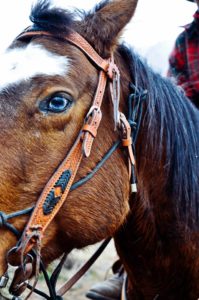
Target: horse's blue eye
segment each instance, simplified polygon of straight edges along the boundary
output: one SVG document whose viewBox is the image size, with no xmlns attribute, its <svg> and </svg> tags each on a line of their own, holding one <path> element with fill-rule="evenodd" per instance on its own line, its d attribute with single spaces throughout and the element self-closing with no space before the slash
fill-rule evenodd
<svg viewBox="0 0 199 300">
<path fill-rule="evenodd" d="M 70 103 L 70 101 L 66 98 L 62 96 L 55 96 L 49 100 L 48 107 L 49 111 L 54 112 L 62 112 L 67 108 Z"/>
<path fill-rule="evenodd" d="M 72 103 L 72 97 L 69 95 L 65 93 L 57 93 L 40 102 L 39 106 L 40 110 L 44 112 L 59 113 L 66 111 L 71 105 Z"/>
</svg>

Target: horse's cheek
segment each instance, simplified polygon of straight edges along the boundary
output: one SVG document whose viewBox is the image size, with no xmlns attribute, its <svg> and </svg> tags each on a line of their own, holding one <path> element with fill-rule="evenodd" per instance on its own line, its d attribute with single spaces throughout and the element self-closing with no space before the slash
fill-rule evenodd
<svg viewBox="0 0 199 300">
<path fill-rule="evenodd" d="M 88 183 L 89 186 L 85 185 L 77 190 L 71 193 L 64 204 L 57 217 L 56 220 L 59 225 L 59 229 L 63 231 L 65 243 L 65 245 L 69 244 L 79 248 L 86 246 L 86 245 L 95 243 L 110 236 L 114 236 L 115 233 L 124 222 L 129 211 L 129 191 L 128 180 L 124 180 L 125 177 L 129 177 L 125 167 L 124 173 L 125 175 L 120 178 L 120 176 L 114 177 L 108 181 L 103 177 L 101 173 L 92 179 L 92 183 Z"/>
</svg>

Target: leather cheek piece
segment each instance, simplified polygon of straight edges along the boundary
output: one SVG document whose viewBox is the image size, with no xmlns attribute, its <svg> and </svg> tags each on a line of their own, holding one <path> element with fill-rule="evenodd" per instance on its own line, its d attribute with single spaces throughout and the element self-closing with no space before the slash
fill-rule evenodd
<svg viewBox="0 0 199 300">
<path fill-rule="evenodd" d="M 86 124 L 85 124 L 82 130 L 83 132 L 87 132 L 91 134 L 93 137 L 94 139 L 97 135 L 96 127 L 95 129 L 92 125 Z"/>
<path fill-rule="evenodd" d="M 85 157 L 89 157 L 91 152 L 92 147 L 95 137 L 96 137 L 98 128 L 100 124 L 102 118 L 102 114 L 100 110 L 98 111 L 94 111 L 93 117 L 89 123 L 90 124 L 85 124 L 83 128 L 83 131 L 85 131 L 85 134 L 83 144 L 83 153 Z"/>
</svg>

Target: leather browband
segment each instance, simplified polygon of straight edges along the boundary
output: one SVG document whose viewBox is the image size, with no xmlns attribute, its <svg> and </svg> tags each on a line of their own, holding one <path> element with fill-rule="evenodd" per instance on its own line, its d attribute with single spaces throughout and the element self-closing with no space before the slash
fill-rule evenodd
<svg viewBox="0 0 199 300">
<path fill-rule="evenodd" d="M 110 63 L 110 60 L 102 59 L 99 55 L 95 50 L 81 35 L 76 32 L 72 32 L 66 36 L 61 36 L 60 38 L 71 43 L 81 50 L 85 54 L 91 59 L 93 63 L 99 67 L 102 70 L 106 72 L 108 71 Z M 44 36 L 56 37 L 51 33 L 46 31 L 33 31 L 32 32 L 31 27 L 26 29 L 26 31 L 21 34 L 16 38 L 19 39 L 32 37 L 45 35 Z"/>
</svg>

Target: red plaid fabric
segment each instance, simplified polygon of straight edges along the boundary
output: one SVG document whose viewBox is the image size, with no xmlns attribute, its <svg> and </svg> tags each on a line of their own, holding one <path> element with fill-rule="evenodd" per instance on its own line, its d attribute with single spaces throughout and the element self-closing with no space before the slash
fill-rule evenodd
<svg viewBox="0 0 199 300">
<path fill-rule="evenodd" d="M 179 35 L 176 41 L 175 46 L 171 54 L 169 59 L 169 63 L 170 67 L 169 66 L 168 76 L 175 78 L 177 84 L 181 86 L 184 89 L 187 96 L 189 98 L 199 107 L 199 9 L 194 15 L 194 19 L 192 23 L 186 26 L 184 31 Z"/>
</svg>

